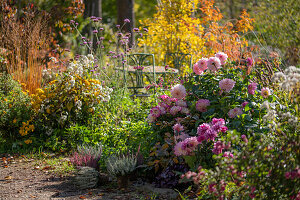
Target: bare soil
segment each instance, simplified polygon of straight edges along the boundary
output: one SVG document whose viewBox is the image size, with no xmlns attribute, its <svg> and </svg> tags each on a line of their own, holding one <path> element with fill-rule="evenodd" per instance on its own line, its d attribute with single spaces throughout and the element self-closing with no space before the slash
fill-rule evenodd
<svg viewBox="0 0 300 200">
<path fill-rule="evenodd" d="M 113 182 L 107 186 L 99 186 L 98 188 L 87 190 L 79 190 L 72 184 L 71 177 L 73 175 L 63 177 L 52 173 L 44 169 L 37 169 L 35 159 L 28 159 L 21 156 L 7 156 L 5 157 L 0 157 L 0 200 L 24 200 L 28 199 L 55 200 L 90 199 L 113 200 L 158 199 L 171 199 L 170 197 L 163 195 L 158 195 L 143 189 L 138 189 L 134 186 L 129 187 L 127 190 L 119 190 Z"/>
</svg>

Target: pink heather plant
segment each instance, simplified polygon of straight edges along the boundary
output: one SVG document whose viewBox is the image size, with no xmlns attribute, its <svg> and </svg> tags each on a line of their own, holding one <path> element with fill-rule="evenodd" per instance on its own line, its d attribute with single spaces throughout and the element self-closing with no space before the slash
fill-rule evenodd
<svg viewBox="0 0 300 200">
<path fill-rule="evenodd" d="M 207 107 L 210 105 L 210 101 L 207 99 L 199 99 L 196 104 L 196 110 L 200 112 L 205 112 L 207 111 Z"/>
<path fill-rule="evenodd" d="M 98 163 L 100 159 L 101 155 L 101 152 L 92 151 L 89 151 L 85 152 L 74 152 L 71 157 L 70 160 L 70 161 L 74 166 L 78 167 L 83 166 L 88 166 L 97 169 L 98 167 Z"/>
<path fill-rule="evenodd" d="M 257 90 L 257 83 L 253 82 L 250 84 L 249 83 L 248 89 L 248 93 L 252 95 L 256 94 L 255 93 L 256 88 Z"/>
<path fill-rule="evenodd" d="M 220 60 L 222 65 L 226 64 L 226 63 L 228 56 L 228 55 L 222 52 L 220 52 L 218 53 L 214 56 L 220 59 L 218 60 Z"/>
<path fill-rule="evenodd" d="M 219 58 L 215 57 L 210 57 L 207 62 L 207 66 L 210 71 L 215 72 L 221 67 L 221 62 Z"/>
<path fill-rule="evenodd" d="M 175 85 L 171 90 L 171 93 L 172 97 L 177 99 L 181 99 L 185 98 L 186 94 L 186 90 L 184 86 L 180 84 Z"/>
<path fill-rule="evenodd" d="M 219 80 L 219 85 L 220 89 L 228 93 L 229 92 L 232 90 L 236 82 L 230 79 L 224 79 L 220 81 Z"/>
<path fill-rule="evenodd" d="M 261 96 L 264 98 L 266 98 L 271 95 L 271 92 L 269 88 L 265 87 L 261 89 Z"/>
<path fill-rule="evenodd" d="M 161 114 L 161 109 L 160 111 L 159 107 L 153 107 L 150 111 L 150 112 L 154 117 L 158 118 Z"/>
<path fill-rule="evenodd" d="M 235 108 L 230 110 L 228 113 L 229 118 L 235 118 L 235 117 L 243 114 L 243 112 L 241 108 L 237 107 L 235 107 Z"/>
</svg>

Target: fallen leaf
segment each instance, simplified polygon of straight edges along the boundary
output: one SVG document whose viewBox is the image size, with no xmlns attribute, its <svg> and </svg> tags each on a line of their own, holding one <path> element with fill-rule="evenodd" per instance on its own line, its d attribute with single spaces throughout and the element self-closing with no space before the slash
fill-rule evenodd
<svg viewBox="0 0 300 200">
<path fill-rule="evenodd" d="M 31 198 L 36 198 L 37 196 L 30 195 Z"/>
<path fill-rule="evenodd" d="M 81 199 L 86 199 L 86 197 L 82 196 L 78 197 Z"/>
<path fill-rule="evenodd" d="M 56 168 L 52 166 L 46 166 L 41 170 L 45 170 L 54 169 Z"/>
<path fill-rule="evenodd" d="M 10 176 L 6 176 L 5 178 L 6 180 L 10 180 L 14 177 Z"/>
<path fill-rule="evenodd" d="M 8 166 L 6 165 L 3 167 L 8 168 Z"/>
</svg>

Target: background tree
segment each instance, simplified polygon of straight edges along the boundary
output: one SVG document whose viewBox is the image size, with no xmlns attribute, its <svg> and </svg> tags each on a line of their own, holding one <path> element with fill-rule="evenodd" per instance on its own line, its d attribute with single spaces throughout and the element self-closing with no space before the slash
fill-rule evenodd
<svg viewBox="0 0 300 200">
<path fill-rule="evenodd" d="M 117 0 L 117 4 L 118 18 L 117 22 L 121 25 L 123 24 L 125 19 L 129 19 L 130 21 L 130 22 L 125 24 L 123 28 L 124 31 L 127 32 L 131 33 L 131 36 L 133 33 L 133 29 L 135 26 L 134 7 L 134 0 Z M 134 42 L 132 37 L 131 37 L 130 41 L 130 45 L 134 44 L 132 43 Z"/>
</svg>

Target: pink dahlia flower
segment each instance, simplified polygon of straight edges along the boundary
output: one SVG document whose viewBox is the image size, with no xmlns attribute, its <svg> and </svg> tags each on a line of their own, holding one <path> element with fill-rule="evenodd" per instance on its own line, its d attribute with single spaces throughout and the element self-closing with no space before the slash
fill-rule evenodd
<svg viewBox="0 0 300 200">
<path fill-rule="evenodd" d="M 255 93 L 256 88 L 257 90 L 257 83 L 253 82 L 250 84 L 249 83 L 248 89 L 248 93 L 252 95 L 256 94 Z"/>
<path fill-rule="evenodd" d="M 147 118 L 147 121 L 150 123 L 152 123 L 156 121 L 156 117 L 154 115 L 150 114 L 149 114 Z"/>
<path fill-rule="evenodd" d="M 228 113 L 229 118 L 235 118 L 237 116 L 241 115 L 243 112 L 241 108 L 237 107 L 235 107 L 235 108 L 230 110 Z"/>
<path fill-rule="evenodd" d="M 261 89 L 261 96 L 264 98 L 266 98 L 271 95 L 271 92 L 269 88 L 265 87 Z"/>
<path fill-rule="evenodd" d="M 188 108 L 184 107 L 183 106 L 180 112 L 183 114 L 184 114 L 188 115 L 190 112 Z"/>
<path fill-rule="evenodd" d="M 183 132 L 181 133 L 177 136 L 174 136 L 174 138 L 176 141 L 179 140 L 184 141 L 185 139 L 191 137 L 189 135 Z"/>
<path fill-rule="evenodd" d="M 186 138 L 183 142 L 182 145 L 182 149 L 186 150 L 185 151 L 185 155 L 190 155 L 196 150 L 197 146 L 200 143 L 197 141 L 197 137 L 188 137 L 190 138 Z"/>
<path fill-rule="evenodd" d="M 208 129 L 209 130 L 211 128 L 209 124 L 205 123 L 201 124 L 197 129 L 197 133 L 200 137 L 200 135 L 205 135 Z"/>
<path fill-rule="evenodd" d="M 210 57 L 207 62 L 207 66 L 210 71 L 216 72 L 221 66 L 221 62 L 219 58 L 215 57 Z"/>
<path fill-rule="evenodd" d="M 173 106 L 170 110 L 170 114 L 173 115 L 174 115 L 178 114 L 181 110 L 182 108 L 179 106 Z"/>
<path fill-rule="evenodd" d="M 218 155 L 219 153 L 220 155 L 225 147 L 225 145 L 220 141 L 218 141 L 214 143 L 214 147 L 212 151 L 213 153 Z"/>
<path fill-rule="evenodd" d="M 210 105 L 210 101 L 206 99 L 199 99 L 196 104 L 196 110 L 200 112 L 205 112 L 207 111 L 207 107 Z"/>
<path fill-rule="evenodd" d="M 184 86 L 180 84 L 175 85 L 173 88 L 172 86 L 171 93 L 171 94 L 173 98 L 182 99 L 186 96 L 186 90 Z"/>
<path fill-rule="evenodd" d="M 220 89 L 226 92 L 230 92 L 233 88 L 236 82 L 231 79 L 224 79 L 220 81 L 219 84 Z"/>
<path fill-rule="evenodd" d="M 185 142 L 181 141 L 183 142 L 178 142 L 174 147 L 174 154 L 177 156 L 186 155 L 186 152 L 183 148 L 183 143 Z"/>
<path fill-rule="evenodd" d="M 158 107 L 161 112 L 160 114 L 162 115 L 166 114 L 166 109 L 162 106 L 158 106 Z"/>
<path fill-rule="evenodd" d="M 186 101 L 181 100 L 177 100 L 179 101 L 176 101 L 176 105 L 182 107 L 187 107 L 187 105 Z"/>
<path fill-rule="evenodd" d="M 161 109 L 160 111 L 159 107 L 153 107 L 150 111 L 150 112 L 153 116 L 157 118 L 158 117 L 161 115 Z"/>
<path fill-rule="evenodd" d="M 207 68 L 207 63 L 208 59 L 207 58 L 203 58 L 201 59 L 196 63 L 195 64 L 193 68 L 194 73 L 196 73 L 198 75 L 202 74 Z"/>
<path fill-rule="evenodd" d="M 220 52 L 218 53 L 214 56 L 220 59 L 218 60 L 220 60 L 222 65 L 226 64 L 226 63 L 228 56 L 228 55 L 222 52 Z"/>
<path fill-rule="evenodd" d="M 174 125 L 173 128 L 173 129 L 175 133 L 179 133 L 183 131 L 184 129 L 184 127 L 180 124 L 178 123 Z"/>
</svg>

